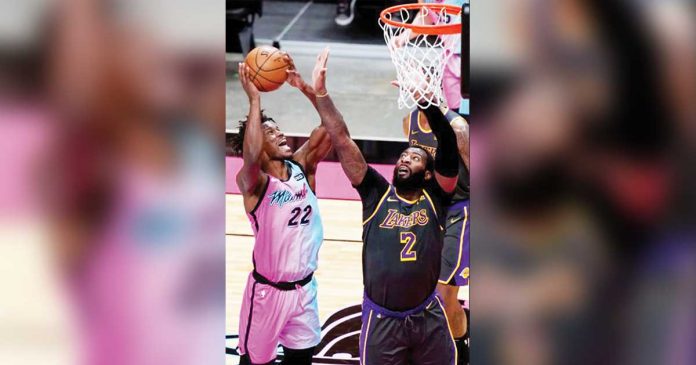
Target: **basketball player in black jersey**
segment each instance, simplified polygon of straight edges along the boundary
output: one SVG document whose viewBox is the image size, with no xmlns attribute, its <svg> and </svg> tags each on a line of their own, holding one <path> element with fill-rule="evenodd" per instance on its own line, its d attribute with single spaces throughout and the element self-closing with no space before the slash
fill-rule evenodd
<svg viewBox="0 0 696 365">
<path fill-rule="evenodd" d="M 465 340 L 467 332 L 467 318 L 458 299 L 459 286 L 469 286 L 469 278 L 470 272 L 469 265 L 470 251 L 469 230 L 471 219 L 469 206 L 469 131 L 468 124 L 462 116 L 451 110 L 443 109 L 445 116 L 452 127 L 457 138 L 457 147 L 459 158 L 459 170 L 457 184 L 451 205 L 447 208 L 446 227 L 442 257 L 441 270 L 437 290 L 443 296 L 446 313 L 456 342 L 459 358 L 459 364 L 467 364 L 469 355 Z M 411 146 L 417 146 L 425 149 L 436 156 L 438 141 L 430 128 L 427 116 L 417 108 L 404 118 L 404 131 Z"/>
<path fill-rule="evenodd" d="M 457 353 L 441 299 L 435 290 L 440 272 L 446 209 L 456 185 L 458 168 L 455 134 L 438 107 L 429 107 L 424 110 L 439 141 L 435 160 L 426 150 L 416 146 L 407 148 L 401 155 L 395 166 L 392 185 L 367 164 L 358 147 L 350 137 L 346 124 L 326 91 L 325 78 L 328 49 L 319 55 L 313 74 L 314 88 L 317 93 L 317 108 L 347 177 L 360 194 L 363 205 L 363 271 L 364 293 L 362 327 L 360 339 L 360 356 L 363 364 L 398 365 L 407 364 L 430 365 L 456 365 Z"/>
</svg>

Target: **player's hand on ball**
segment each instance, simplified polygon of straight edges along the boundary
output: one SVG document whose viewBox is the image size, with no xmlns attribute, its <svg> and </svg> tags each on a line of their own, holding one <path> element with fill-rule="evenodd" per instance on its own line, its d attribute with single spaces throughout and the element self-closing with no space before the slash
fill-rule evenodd
<svg viewBox="0 0 696 365">
<path fill-rule="evenodd" d="M 326 83 L 326 73 L 327 69 L 326 67 L 328 59 L 329 53 L 329 49 L 327 46 L 318 56 L 312 74 L 312 78 L 315 91 L 317 95 L 323 95 L 327 94 Z"/>
<path fill-rule="evenodd" d="M 240 82 L 242 86 L 250 101 L 252 100 L 256 100 L 260 98 L 260 93 L 258 89 L 252 81 L 251 81 L 249 73 L 249 67 L 244 63 L 239 63 L 238 67 L 239 75 Z"/>
<path fill-rule="evenodd" d="M 290 85 L 301 90 L 306 90 L 311 88 L 303 79 L 299 72 L 297 70 L 293 60 L 289 55 L 290 54 L 285 53 L 283 57 L 285 61 L 289 64 L 289 68 L 285 71 L 289 74 L 286 82 Z M 313 92 L 313 90 L 309 90 L 307 91 Z"/>
</svg>

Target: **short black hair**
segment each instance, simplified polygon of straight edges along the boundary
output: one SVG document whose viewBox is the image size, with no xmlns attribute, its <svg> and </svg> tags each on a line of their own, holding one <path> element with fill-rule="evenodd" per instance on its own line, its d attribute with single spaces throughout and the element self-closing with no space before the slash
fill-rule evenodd
<svg viewBox="0 0 696 365">
<path fill-rule="evenodd" d="M 434 159 L 432 155 L 425 149 L 417 145 L 411 145 L 405 149 L 414 148 L 421 150 L 426 154 L 426 170 L 431 172 L 432 174 L 434 171 Z"/>
<path fill-rule="evenodd" d="M 248 121 L 248 114 L 245 119 L 238 122 L 238 133 L 233 135 L 231 138 L 231 147 L 234 154 L 239 156 L 243 156 L 243 144 L 246 128 Z M 263 110 L 261 110 L 261 122 L 262 124 L 268 121 L 272 122 L 277 124 L 277 122 L 272 118 L 264 114 Z"/>
</svg>

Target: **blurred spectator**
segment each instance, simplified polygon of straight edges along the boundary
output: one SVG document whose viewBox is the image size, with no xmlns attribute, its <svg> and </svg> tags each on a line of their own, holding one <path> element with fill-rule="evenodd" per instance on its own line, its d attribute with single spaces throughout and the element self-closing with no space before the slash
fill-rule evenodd
<svg viewBox="0 0 696 365">
<path fill-rule="evenodd" d="M 263 4 L 262 0 L 226 0 L 226 52 L 237 52 L 245 55 L 252 49 L 256 47 L 256 44 L 253 29 L 254 23 L 257 17 L 261 17 L 263 13 Z"/>
<path fill-rule="evenodd" d="M 335 23 L 340 26 L 347 26 L 351 24 L 355 16 L 355 5 L 358 0 L 337 0 L 337 5 L 336 12 Z"/>
<path fill-rule="evenodd" d="M 370 8 L 377 10 L 377 15 L 383 9 L 393 5 L 418 2 L 418 0 L 342 0 L 337 0 L 335 23 L 340 26 L 347 26 L 353 23 L 356 16 L 356 12 L 360 12 L 361 9 Z"/>
<path fill-rule="evenodd" d="M 694 90 L 693 66 L 694 6 L 685 2 L 560 1 L 530 0 L 497 5 L 512 42 L 492 48 L 514 49 L 515 59 L 504 63 L 516 72 L 514 87 L 486 110 L 473 108 L 472 133 L 473 210 L 478 213 L 477 225 L 473 225 L 472 255 L 477 276 L 472 287 L 472 332 L 475 339 L 471 363 L 532 364 L 641 363 L 692 364 L 694 331 L 693 286 L 694 249 L 685 242 L 695 237 L 664 223 L 677 221 L 684 227 L 693 220 L 668 210 L 673 199 L 693 213 L 692 184 L 673 185 L 678 181 L 692 181 L 674 168 L 676 163 L 692 166 L 691 160 L 668 160 L 678 146 L 679 156 L 691 158 L 684 143 L 674 144 L 693 135 L 693 103 L 685 103 Z M 486 66 L 473 65 L 472 95 L 477 95 L 483 72 L 501 73 L 499 60 L 488 60 Z M 484 9 L 494 5 L 474 7 L 473 21 L 493 23 Z M 491 29 L 482 35 L 473 24 L 472 51 L 475 55 L 483 37 L 490 37 Z"/>
<path fill-rule="evenodd" d="M 471 363 L 532 364 L 586 364 L 594 352 L 595 337 L 591 337 L 594 311 L 591 300 L 602 288 L 602 282 L 608 277 L 607 256 L 598 226 L 590 214 L 589 207 L 574 194 L 572 186 L 573 166 L 569 163 L 578 147 L 576 137 L 579 126 L 572 116 L 569 96 L 554 78 L 537 74 L 514 87 L 503 100 L 502 105 L 485 120 L 485 132 L 477 125 L 478 141 L 472 140 L 472 156 L 483 169 L 477 170 L 476 208 L 481 220 L 471 229 L 476 241 L 472 243 L 472 255 L 477 272 L 476 280 L 472 285 L 472 333 L 474 337 Z M 583 352 L 567 359 L 563 350 L 575 346 L 586 348 Z"/>
<path fill-rule="evenodd" d="M 47 230 L 59 275 L 48 281 L 67 298 L 73 328 L 61 329 L 61 335 L 75 332 L 78 364 L 207 364 L 224 361 L 224 203 L 224 168 L 222 139 L 217 139 L 224 129 L 224 20 L 217 5 L 206 2 L 171 1 L 165 9 L 155 4 L 128 0 L 114 1 L 68 0 L 43 4 L 41 22 L 32 26 L 46 30 L 41 42 L 24 46 L 42 56 L 26 57 L 42 67 L 37 70 L 12 62 L 22 72 L 11 77 L 11 85 L 3 89 L 2 111 L 24 109 L 24 129 L 31 137 L 25 151 L 33 164 L 21 173 L 35 178 L 22 189 L 39 205 L 34 221 Z M 35 335 L 29 351 L 6 354 L 6 348 L 0 349 L 0 362 L 17 364 L 47 362 L 32 354 L 59 331 Z M 17 321 L 15 333 L 43 327 Z M 29 292 L 16 290 L 3 293 L 13 298 Z M 20 260 L 12 273 L 28 263 Z M 15 337 L 3 331 L 2 337 Z"/>
</svg>

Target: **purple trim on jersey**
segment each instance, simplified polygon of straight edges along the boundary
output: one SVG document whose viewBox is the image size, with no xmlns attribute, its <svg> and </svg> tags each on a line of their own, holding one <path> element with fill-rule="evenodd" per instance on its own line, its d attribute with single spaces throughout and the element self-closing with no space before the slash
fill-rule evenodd
<svg viewBox="0 0 696 365">
<path fill-rule="evenodd" d="M 377 313 L 388 317 L 401 319 L 405 319 L 406 317 L 420 313 L 424 311 L 428 305 L 432 303 L 435 297 L 439 297 L 439 293 L 437 291 L 433 291 L 433 293 L 424 301 L 416 307 L 409 310 L 399 312 L 390 310 L 386 308 L 382 307 L 375 303 L 370 299 L 366 293 L 364 293 L 363 300 L 363 311 L 367 311 L 371 310 Z"/>
</svg>

